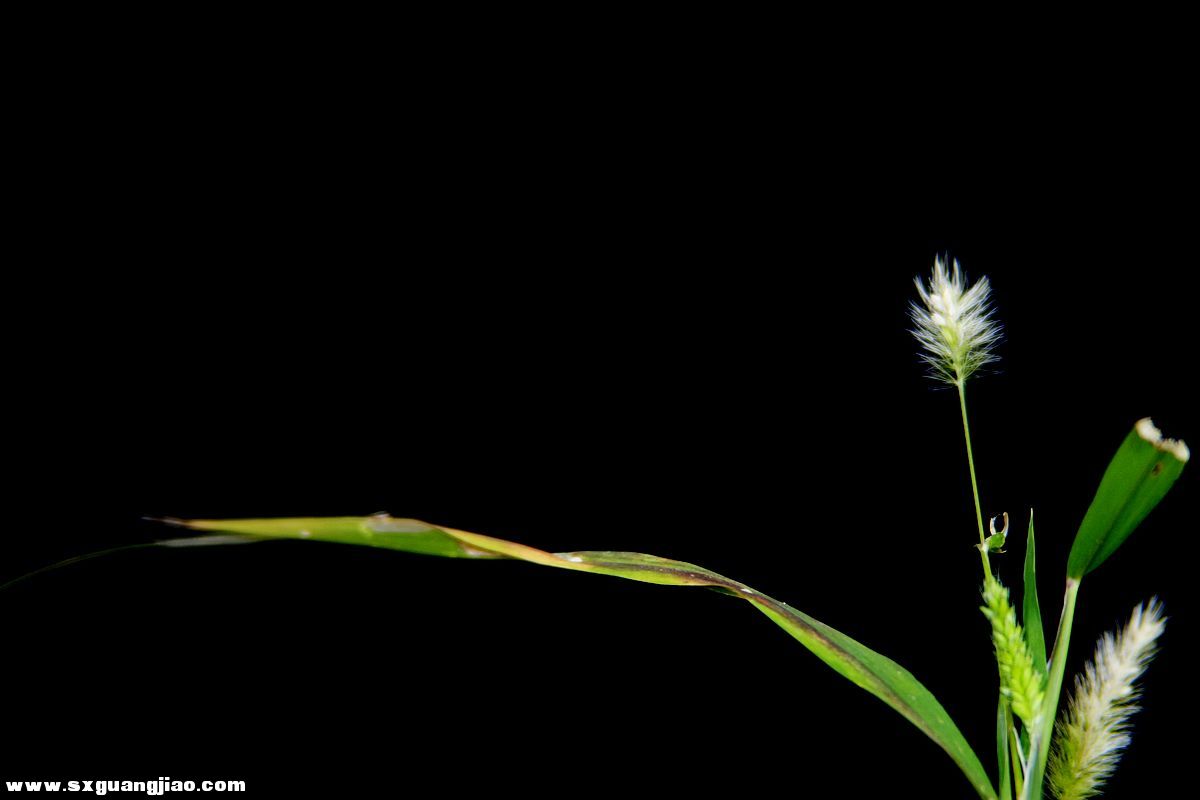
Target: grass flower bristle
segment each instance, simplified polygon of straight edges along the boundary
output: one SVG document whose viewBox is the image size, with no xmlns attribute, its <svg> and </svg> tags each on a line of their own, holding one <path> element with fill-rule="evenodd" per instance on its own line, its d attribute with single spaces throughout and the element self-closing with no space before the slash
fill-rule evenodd
<svg viewBox="0 0 1200 800">
<path fill-rule="evenodd" d="M 910 315 L 915 326 L 912 332 L 924 350 L 920 356 L 931 367 L 931 376 L 953 385 L 960 384 L 981 367 L 996 359 L 992 349 L 1000 337 L 1000 326 L 992 317 L 990 302 L 990 284 L 985 276 L 969 287 L 956 259 L 948 271 L 946 261 L 937 258 L 927 286 L 919 276 L 914 280 L 921 302 L 911 304 Z"/>
<path fill-rule="evenodd" d="M 1044 702 L 1044 681 L 1042 672 L 1036 669 L 1022 630 L 1010 601 L 1009 590 L 993 577 L 989 576 L 985 581 L 983 594 L 984 604 L 981 609 L 992 625 L 992 635 L 1001 681 L 1001 692 L 1009 701 L 1013 711 L 1028 730 L 1035 730 L 1040 721 Z"/>
<path fill-rule="evenodd" d="M 1055 740 L 1048 770 L 1051 789 L 1058 800 L 1082 800 L 1099 794 L 1104 782 L 1113 772 L 1123 750 L 1130 743 L 1130 719 L 1137 709 L 1136 700 L 1140 694 L 1135 682 L 1145 670 L 1155 651 L 1155 643 L 1165 628 L 1161 605 L 1152 600 L 1149 605 L 1135 608 L 1128 624 L 1118 635 L 1106 634 L 1098 642 L 1094 658 L 1077 679 L 1073 697 L 1056 726 Z"/>
</svg>

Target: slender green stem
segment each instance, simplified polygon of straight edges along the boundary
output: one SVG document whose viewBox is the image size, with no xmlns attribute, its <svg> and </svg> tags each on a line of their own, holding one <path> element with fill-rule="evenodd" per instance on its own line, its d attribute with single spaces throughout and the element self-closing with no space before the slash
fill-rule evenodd
<svg viewBox="0 0 1200 800">
<path fill-rule="evenodd" d="M 967 455 L 980 541 L 980 551 L 984 573 L 986 577 L 991 578 L 991 572 L 987 552 L 986 539 L 982 517 L 982 513 L 975 468 L 965 395 L 965 380 L 960 378 L 956 382 L 959 396 Z"/>
<path fill-rule="evenodd" d="M 1033 732 L 1030 745 L 1031 757 L 1024 792 L 1021 796 L 1022 800 L 1041 800 L 1044 773 L 1054 728 L 1056 712 L 1064 676 L 1079 583 L 1078 579 L 1067 577 L 1063 609 L 1050 662 L 1040 729 Z"/>
<path fill-rule="evenodd" d="M 968 463 L 980 542 L 979 547 L 984 574 L 986 579 L 992 578 L 982 517 L 982 511 L 977 481 L 965 395 L 965 381 L 960 372 L 956 384 L 958 390 Z M 1016 792 L 1021 793 L 1021 763 L 1014 750 L 1008 759 L 1004 757 L 1010 752 L 1006 749 L 1007 732 L 1015 730 L 1012 721 L 1011 709 L 1008 702 L 1001 697 L 1002 716 L 1000 722 L 1003 728 L 1000 733 L 1003 738 L 998 743 L 1001 762 L 1000 788 L 1001 798 L 1011 797 L 1009 771 L 1016 777 Z"/>
</svg>

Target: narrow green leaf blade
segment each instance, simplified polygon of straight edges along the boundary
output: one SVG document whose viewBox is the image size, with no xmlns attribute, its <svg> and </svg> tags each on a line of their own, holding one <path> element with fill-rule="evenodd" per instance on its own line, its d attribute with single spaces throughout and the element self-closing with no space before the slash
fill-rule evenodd
<svg viewBox="0 0 1200 800">
<path fill-rule="evenodd" d="M 1123 543 L 1137 526 L 1158 503 L 1177 479 L 1189 457 L 1189 450 L 1182 441 L 1164 440 L 1149 418 L 1139 421 L 1120 447 L 1105 472 L 1095 496 L 1076 535 L 1068 560 L 1068 577 L 1078 579 L 1097 568 Z"/>
<path fill-rule="evenodd" d="M 255 539 L 304 539 L 371 546 L 446 557 L 503 557 L 495 554 L 475 551 L 451 536 L 444 529 L 415 520 L 394 518 L 381 514 L 368 517 L 286 518 L 219 520 L 183 520 L 167 518 L 160 521 L 173 525 L 198 530 L 240 535 L 248 541 Z M 180 539 L 160 542 L 167 545 L 178 546 L 194 540 Z"/>
<path fill-rule="evenodd" d="M 1024 567 L 1022 602 L 1023 600 L 1022 617 L 1024 633 L 1036 668 L 1045 676 L 1047 667 L 1046 647 L 1036 581 L 1036 552 L 1033 513 L 1031 509 L 1028 529 Z"/>
<path fill-rule="evenodd" d="M 958 765 L 981 797 L 993 799 L 996 795 L 979 760 L 942 706 L 930 692 L 906 670 L 890 659 L 869 649 L 847 636 L 785 605 L 764 596 L 747 598 L 827 664 L 852 682 L 875 695 L 904 716 L 943 748 Z"/>
<path fill-rule="evenodd" d="M 311 539 L 355 544 L 452 557 L 518 559 L 556 568 L 610 575 L 648 583 L 708 587 L 749 601 L 838 673 L 891 706 L 945 750 L 957 764 L 982 799 L 997 800 L 996 793 L 980 761 L 938 700 L 904 668 L 846 635 L 785 604 L 740 583 L 692 564 L 639 553 L 597 551 L 550 553 L 509 541 L 406 519 L 377 515 L 369 517 L 239 520 L 170 520 L 174 524 L 198 530 L 264 539 Z"/>
</svg>

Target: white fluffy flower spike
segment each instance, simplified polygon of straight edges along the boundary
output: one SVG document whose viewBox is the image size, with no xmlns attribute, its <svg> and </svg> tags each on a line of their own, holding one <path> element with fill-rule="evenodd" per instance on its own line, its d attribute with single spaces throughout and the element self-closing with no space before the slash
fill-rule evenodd
<svg viewBox="0 0 1200 800">
<path fill-rule="evenodd" d="M 1000 337 L 1000 326 L 993 318 L 990 303 L 990 284 L 985 276 L 968 288 L 957 260 L 953 261 L 952 269 L 948 272 L 946 262 L 937 257 L 928 286 L 918 276 L 915 281 L 921 302 L 912 304 L 910 314 L 915 326 L 912 332 L 925 351 L 920 356 L 932 367 L 932 376 L 953 385 L 959 385 L 982 366 L 995 360 L 992 348 Z"/>
<path fill-rule="evenodd" d="M 1114 771 L 1122 751 L 1130 742 L 1130 718 L 1137 709 L 1136 701 L 1139 692 L 1135 684 L 1154 654 L 1154 644 L 1165 628 L 1161 605 L 1152 600 L 1148 607 L 1138 606 L 1124 630 L 1117 635 L 1105 634 L 1098 643 L 1093 660 L 1076 680 L 1075 692 L 1067 709 L 1057 723 L 1054 749 L 1047 772 L 1054 795 L 1061 800 L 1081 800 L 1098 794 L 1104 782 Z"/>
</svg>

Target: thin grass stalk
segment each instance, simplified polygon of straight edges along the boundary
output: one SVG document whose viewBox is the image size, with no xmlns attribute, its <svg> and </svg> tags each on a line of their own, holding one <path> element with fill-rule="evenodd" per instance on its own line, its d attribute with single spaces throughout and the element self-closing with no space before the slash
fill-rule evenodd
<svg viewBox="0 0 1200 800">
<path fill-rule="evenodd" d="M 1057 709 L 1064 677 L 1070 638 L 1080 581 L 1073 578 L 1067 578 L 1063 609 L 1050 662 L 1049 673 L 1045 692 L 1044 711 L 1040 725 L 1031 738 L 1031 762 L 1027 771 L 1025 789 L 1020 800 L 1042 800 L 1045 769 L 1053 733 Z"/>
</svg>

